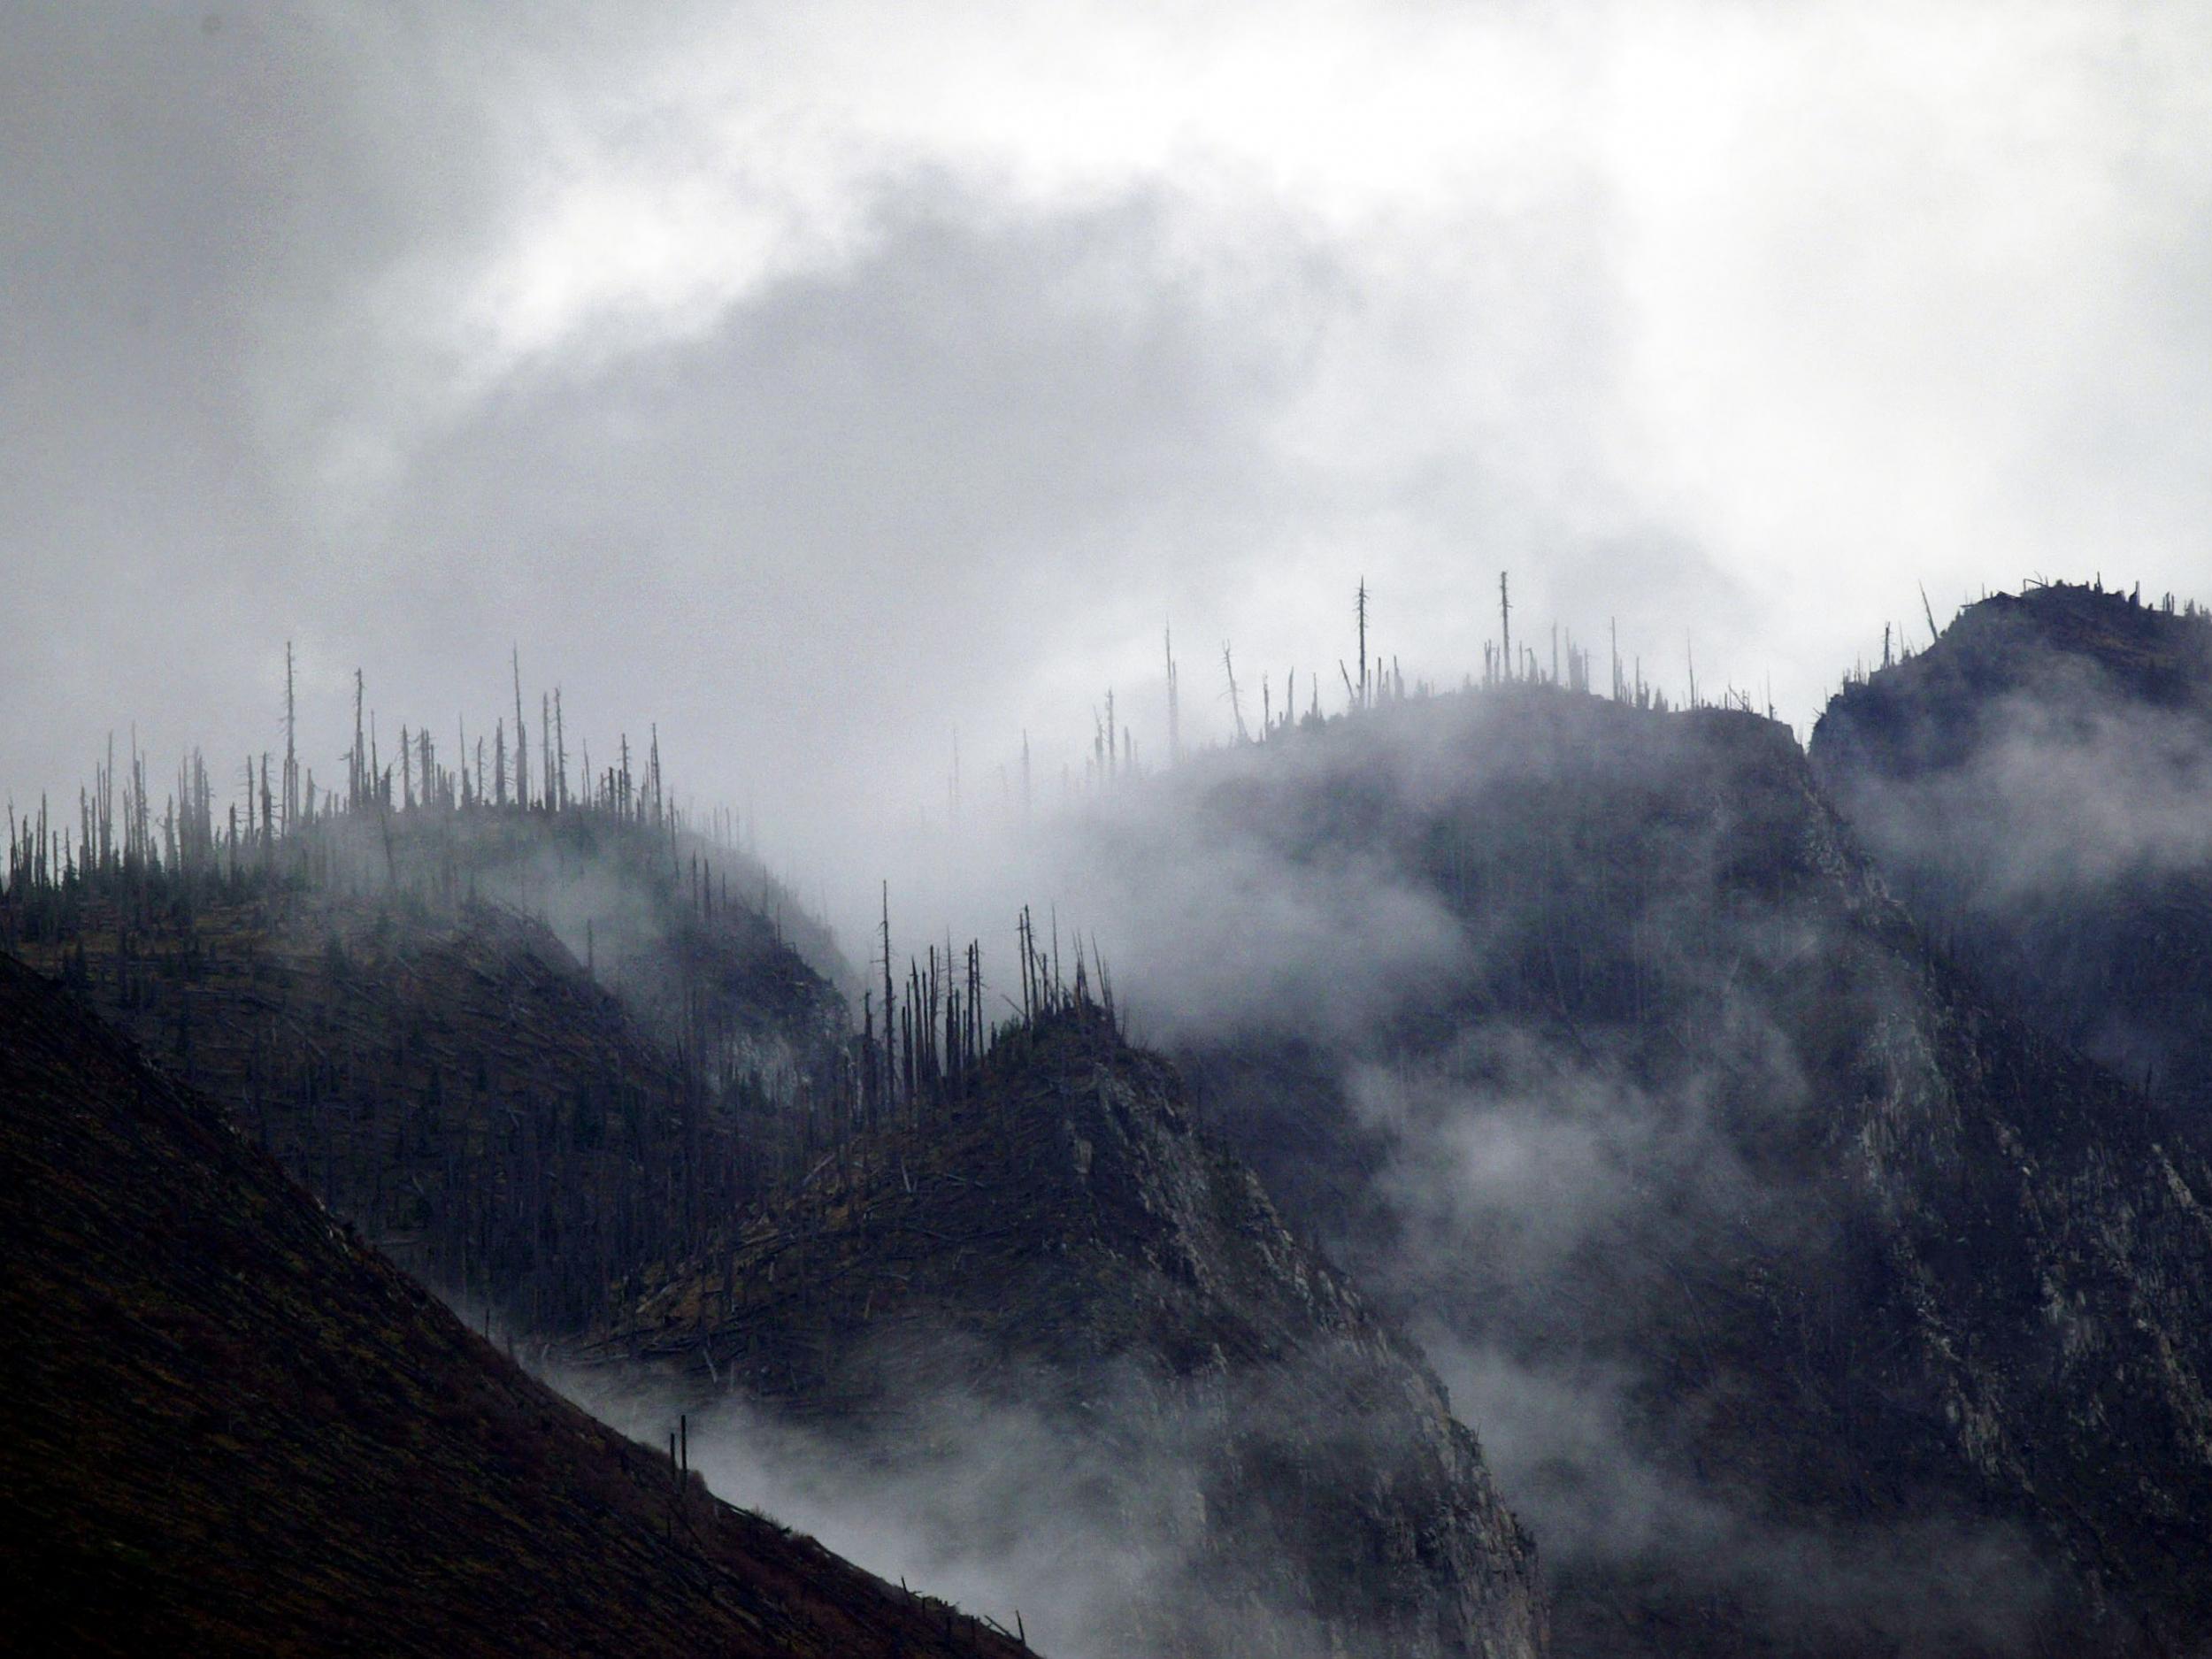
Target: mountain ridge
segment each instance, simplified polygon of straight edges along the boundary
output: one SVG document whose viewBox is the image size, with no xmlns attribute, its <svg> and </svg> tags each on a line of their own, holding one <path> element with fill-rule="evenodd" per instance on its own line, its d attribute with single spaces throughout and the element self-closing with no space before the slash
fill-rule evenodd
<svg viewBox="0 0 2212 1659">
<path fill-rule="evenodd" d="M 1815 726 L 1809 755 L 1816 774 L 1897 890 L 1992 995 L 2016 1002 L 2102 1062 L 2157 1095 L 2212 1143 L 2212 615 L 2084 587 L 2055 585 L 1969 606 L 1932 646 L 1841 689 Z"/>
<path fill-rule="evenodd" d="M 699 1405 L 725 1392 L 896 1461 L 902 1436 L 922 1433 L 940 1398 L 1043 1416 L 1058 1437 L 1044 1469 L 1093 1471 L 1066 1498 L 1185 1564 L 1146 1580 L 1145 1605 L 1095 1608 L 1122 1643 L 1181 1654 L 1303 1654 L 1310 1640 L 1354 1653 L 1532 1655 L 1548 1650 L 1532 1543 L 1494 1493 L 1477 1445 L 1423 1361 L 1330 1269 L 1289 1235 L 1252 1173 L 1194 1131 L 1171 1068 L 1125 1043 L 1100 1009 L 1078 1002 L 1002 1035 L 959 1097 L 855 1138 L 803 1186 L 785 1189 L 708 1256 L 672 1270 L 600 1351 L 677 1364 L 693 1379 Z"/>
<path fill-rule="evenodd" d="M 2186 1653 L 2212 1606 L 2212 1569 L 2187 1542 L 2212 1500 L 2205 1390 L 2212 1310 L 2211 1179 L 2156 1105 L 1981 999 L 1884 892 L 1784 727 L 1741 710 L 1653 712 L 1551 687 L 1517 686 L 1401 703 L 1221 758 L 1108 826 L 1087 859 L 1176 896 L 1233 871 L 1279 910 L 1396 918 L 1393 937 L 1350 936 L 1312 973 L 1285 972 L 1236 1019 L 1179 1032 L 1212 1124 L 1386 1308 L 1410 1313 L 1544 1545 L 1561 1647 L 1584 1654 Z M 1118 948 L 1132 984 L 1145 982 L 1142 940 Z M 1330 1027 L 1333 1002 L 1367 1010 L 1355 1027 Z"/>
</svg>

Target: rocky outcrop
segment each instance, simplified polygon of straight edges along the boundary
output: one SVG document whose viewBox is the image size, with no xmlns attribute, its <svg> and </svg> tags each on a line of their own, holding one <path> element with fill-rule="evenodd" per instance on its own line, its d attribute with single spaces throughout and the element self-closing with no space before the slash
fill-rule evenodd
<svg viewBox="0 0 2212 1659">
<path fill-rule="evenodd" d="M 1096 1010 L 1079 1005 L 1002 1038 L 969 1087 L 913 1121 L 872 1129 L 824 1158 L 806 1183 L 779 1196 L 715 1251 L 678 1266 L 600 1351 L 681 1367 L 703 1397 L 727 1390 L 786 1420 L 803 1420 L 891 1469 L 922 1454 L 944 1412 L 1016 1411 L 1048 1425 L 1034 1475 L 1064 1494 L 1058 1524 L 1081 1525 L 1146 1563 L 1121 1594 L 1092 1601 L 1082 1651 L 1202 1655 L 1532 1655 L 1546 1651 L 1546 1617 L 1530 1539 L 1497 1498 L 1476 1443 L 1418 1356 L 1282 1224 L 1252 1173 L 1192 1126 L 1174 1072 L 1123 1041 Z"/>
</svg>

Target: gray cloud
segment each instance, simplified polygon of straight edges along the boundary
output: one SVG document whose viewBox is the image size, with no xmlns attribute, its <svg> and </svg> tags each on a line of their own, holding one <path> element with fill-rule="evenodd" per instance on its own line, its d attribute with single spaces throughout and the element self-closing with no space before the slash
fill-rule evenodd
<svg viewBox="0 0 2212 1659">
<path fill-rule="evenodd" d="M 605 735 L 658 718 L 693 787 L 760 802 L 788 857 L 847 849 L 818 873 L 846 884 L 873 822 L 939 810 L 956 726 L 972 782 L 988 788 L 1030 728 L 1045 776 L 1082 754 L 1091 703 L 1110 682 L 1137 697 L 1139 741 L 1161 746 L 1156 631 L 1172 616 L 1195 665 L 1225 636 L 1257 673 L 1329 672 L 1347 649 L 1344 589 L 1367 573 L 1388 652 L 1448 680 L 1479 659 L 1496 568 L 1515 569 L 1527 639 L 1607 631 L 1662 680 L 1765 685 L 1793 711 L 1913 602 L 2078 560 L 2089 513 L 2124 495 L 2125 556 L 2155 584 L 2186 585 L 2207 404 L 2190 308 L 2206 250 L 2170 227 L 2202 218 L 2191 63 L 2206 43 L 2186 9 L 2046 8 L 2029 29 L 1966 5 L 1933 14 L 1818 5 L 1754 19 L 1726 7 L 1365 8 L 1171 30 L 1099 10 L 1046 27 L 955 8 L 918 33 L 865 7 L 629 14 L 330 6 L 19 13 L 9 21 L 0 502 L 8 523 L 3 773 L 17 794 L 68 785 L 111 725 L 241 755 L 268 742 L 282 639 L 301 641 L 314 729 L 334 757 L 357 663 L 394 721 L 493 709 L 507 639 Z M 1203 668 L 1193 729 L 1228 726 Z"/>
</svg>

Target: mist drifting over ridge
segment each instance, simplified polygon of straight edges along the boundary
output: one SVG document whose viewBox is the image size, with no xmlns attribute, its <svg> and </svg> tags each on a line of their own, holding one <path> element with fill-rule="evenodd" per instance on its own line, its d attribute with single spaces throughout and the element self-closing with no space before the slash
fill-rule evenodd
<svg viewBox="0 0 2212 1659">
<path fill-rule="evenodd" d="M 2131 594 L 2125 604 L 2081 589 L 2053 587 L 1978 606 L 1932 652 L 1839 695 L 1815 730 L 1810 754 L 1824 782 L 1896 887 L 1996 995 L 2031 1009 L 2102 1063 L 2139 1082 L 2200 1128 L 2212 1101 L 2212 1016 L 2201 988 L 2212 910 L 2212 625 L 2200 607 Z"/>
<path fill-rule="evenodd" d="M 1974 991 L 1889 897 L 1823 800 L 1791 735 L 1744 711 L 1653 713 L 1533 686 L 1384 708 L 1310 737 L 1194 763 L 1157 798 L 1092 832 L 1084 868 L 1123 893 L 1121 964 L 1125 985 L 1166 987 L 1156 1017 L 1216 1128 L 1360 1281 L 1412 1322 L 1544 1548 L 1561 1643 L 1580 1653 L 1696 1651 L 1763 1640 L 1792 1652 L 2034 1652 L 2068 1629 L 2160 1652 L 2188 1631 L 2190 1544 L 2068 1532 L 2035 1489 L 2091 1506 L 2116 1459 L 2158 1490 L 2154 1532 L 2191 1513 L 2208 1472 L 2196 1441 L 2191 1305 L 2208 1286 L 2195 1209 L 2206 1171 L 2178 1123 Z M 1177 932 L 1186 887 L 1222 895 L 1206 941 L 1245 968 L 1246 996 L 1209 996 L 1226 970 Z M 2047 1411 L 2089 1391 L 2129 1440 L 2092 1452 Z M 2175 1365 L 2120 1359 L 2122 1302 L 2170 1334 Z M 2097 1226 L 2120 1228 L 2160 1290 L 2086 1240 Z M 1424 915 L 1376 936 L 1312 918 Z"/>
<path fill-rule="evenodd" d="M 2188 1241 L 2187 1202 L 2203 1171 L 2172 1156 L 2125 1090 L 1966 995 L 1865 872 L 1785 728 L 1740 708 L 1674 711 L 1523 678 L 1440 695 L 1391 689 L 1351 715 L 1291 724 L 1155 775 L 1119 774 L 1060 812 L 1001 823 L 1028 863 L 994 858 L 976 826 L 964 902 L 1011 904 L 1000 882 L 1038 879 L 1065 896 L 1066 943 L 1106 951 L 1124 996 L 1197 1079 L 1200 1110 L 1257 1166 L 1294 1220 L 1421 1333 L 1544 1538 L 1563 1635 L 1580 1651 L 1643 1653 L 1667 1629 L 1680 1641 L 1778 1640 L 1786 1651 L 2021 1652 L 2111 1623 L 2156 1632 L 2195 1594 L 2187 1575 L 2162 1585 L 2158 1532 L 2193 1504 L 2190 1307 L 2207 1278 Z M 758 1430 L 738 1408 L 727 1472 L 841 1535 L 875 1499 L 911 1504 L 841 1448 Z M 944 1545 L 944 1515 L 925 1509 L 851 1536 L 876 1566 L 921 1559 L 1003 1605 L 1036 1563 L 1021 1550 Z M 2032 1494 L 2047 1485 L 2093 1511 L 2113 1496 L 2080 1472 L 2124 1455 L 2159 1494 L 2138 1543 L 2054 1519 Z M 1179 1554 L 1141 1550 L 1102 1577 L 1060 1574 L 1070 1630 L 1118 1596 L 1155 1601 L 1187 1576 Z M 949 1464 L 921 1468 L 921 1488 L 990 1495 L 1010 1479 L 953 1440 Z M 1012 1479 L 1067 1466 L 1071 1445 L 1006 1420 L 1007 1441 L 1033 1444 Z M 2124 1432 L 2080 1437 L 2083 1389 Z M 2128 1335 L 2104 1314 L 2159 1283 Z M 1173 1514 L 1171 1433 L 1154 1486 Z M 1307 1639 L 1290 1624 L 1263 1651 L 1297 1652 Z M 2131 1206 L 2148 1225 L 2114 1236 L 2115 1214 Z M 647 863 L 680 880 L 645 825 Z M 373 867 L 378 813 L 356 822 Z M 1976 1333 L 1963 1356 L 1941 1333 Z"/>
<path fill-rule="evenodd" d="M 645 880 L 539 847 L 465 892 L 536 919 L 488 926 L 445 892 L 430 956 L 389 892 L 276 949 L 252 895 L 223 917 L 221 989 L 254 1013 L 271 963 L 321 1018 L 388 978 L 466 1030 L 382 1009 L 354 1078 L 463 1077 L 505 1114 L 480 1167 L 419 1145 L 424 1190 L 563 1188 L 564 1209 L 505 1204 L 503 1279 L 575 1323 L 604 1296 L 709 1280 L 718 1216 L 837 1168 L 807 1116 L 737 1183 L 695 1190 L 684 1229 L 615 1228 L 745 1134 L 691 1121 L 704 1001 L 769 964 L 787 992 L 716 1033 L 723 1059 L 846 1087 L 851 1021 L 910 957 L 981 941 L 985 1000 L 1013 1010 L 1016 914 L 1110 967 L 1134 1035 L 1180 1067 L 1206 1132 L 1256 1171 L 1294 1233 L 1419 1340 L 1545 1554 L 1567 1652 L 1645 1654 L 1740 1640 L 1792 1653 L 2185 1651 L 2202 1589 L 2206 1174 L 2181 1123 L 2212 1077 L 2200 979 L 2212 763 L 2203 717 L 2076 663 L 2037 687 L 1939 687 L 1983 724 L 1957 766 L 1854 772 L 1839 738 L 1799 748 L 1841 676 L 1863 711 L 1943 657 L 1932 636 L 1977 595 L 2061 574 L 2200 594 L 2211 509 L 2212 19 L 2189 4 L 1416 4 L 1183 9 L 669 5 L 646 15 L 497 4 L 456 13 L 326 2 L 25 12 L 1 54 L 0 776 L 17 818 L 78 824 L 73 789 L 113 734 L 127 764 L 204 751 L 218 818 L 293 733 L 326 787 L 361 760 L 354 699 L 365 675 L 372 749 L 433 729 L 449 768 L 566 703 L 563 787 L 663 741 L 687 824 L 737 824 L 710 988 L 690 949 L 718 891 L 640 820 Z M 1131 1532 L 1042 1524 L 1040 1471 L 1083 1462 L 1030 1405 L 951 1396 L 901 1477 L 733 1401 L 704 1458 L 891 1570 L 918 1563 L 999 1609 L 1049 1576 L 1041 1628 L 1084 1640 L 1099 1610 L 1204 1578 L 1176 1545 L 1199 1413 L 1138 1447 Z M 194 1032 L 116 912 L 100 979 L 149 1041 L 226 1053 L 258 1104 L 261 1028 Z M 388 823 L 335 825 L 330 869 L 399 889 Z M 605 1022 L 572 1068 L 486 1067 L 484 1031 L 553 1044 Z M 1670 715 L 1571 689 L 1577 647 L 1671 700 Z M 577 1072 L 629 1068 L 636 1157 Z M 449 1206 L 434 1249 L 484 1274 L 482 1217 Z M 302 1033 L 306 1107 L 327 1104 L 340 1062 Z M 65 894 L 44 965 L 87 976 Z M 367 1156 L 322 1194 L 402 1190 Z M 540 1299 L 549 1216 L 574 1271 Z M 414 1122 L 396 1088 L 353 1146 Z M 1336 1633 L 1289 1619 L 1271 1639 L 1325 1652 Z M 505 822 L 485 839 L 438 855 L 488 872 Z M 518 964 L 543 998 L 500 1025 Z M 619 1407 L 658 1436 L 665 1396 Z"/>
<path fill-rule="evenodd" d="M 956 6 L 925 32 L 871 8 L 666 8 L 616 24 L 578 8 L 478 8 L 464 18 L 348 5 L 150 7 L 117 19 L 42 11 L 10 25 L 11 169 L 0 205 L 18 396 L 0 439 L 10 541 L 1 772 L 17 795 L 67 788 L 108 732 L 137 721 L 152 752 L 259 753 L 279 703 L 284 641 L 299 643 L 307 726 L 340 741 L 355 667 L 434 723 L 497 700 L 510 641 L 607 730 L 663 723 L 702 799 L 759 803 L 771 831 L 843 889 L 875 874 L 865 823 L 941 810 L 956 732 L 974 794 L 1033 737 L 1041 776 L 1081 761 L 1091 704 L 1117 686 L 1147 752 L 1162 752 L 1159 623 L 1186 641 L 1194 738 L 1230 729 L 1203 662 L 1227 638 L 1250 672 L 1334 677 L 1353 578 L 1374 583 L 1388 650 L 1435 679 L 1478 661 L 1494 570 L 1512 567 L 1529 622 L 1602 640 L 1610 618 L 1656 681 L 1766 686 L 1794 721 L 1929 588 L 1939 608 L 2033 570 L 2089 574 L 2119 541 L 2148 587 L 2186 587 L 2204 515 L 2199 245 L 2170 229 L 2202 219 L 2205 22 L 2191 6 L 1985 8 L 1564 4 L 1441 11 L 1385 4 L 1146 19 L 1081 7 L 1049 21 Z M 102 582 L 138 595 L 86 637 L 74 608 Z"/>
<path fill-rule="evenodd" d="M 964 884 L 938 902 L 988 916 L 1041 889 L 1105 953 L 1137 1028 L 1182 1061 L 1211 1127 L 1256 1164 L 1293 1219 L 1417 1330 L 1519 1512 L 1535 1526 L 1571 1651 L 1641 1653 L 1755 1638 L 1792 1652 L 2028 1653 L 2104 1628 L 2118 1651 L 2167 1652 L 2187 1589 L 2185 1542 L 2087 1543 L 2022 1492 L 2046 1485 L 2093 1508 L 2110 1496 L 2083 1468 L 2124 1458 L 2154 1491 L 2151 1531 L 2182 1523 L 2204 1478 L 2185 1390 L 2108 1323 L 2109 1310 L 2133 1301 L 2185 1375 L 2196 1363 L 2185 1307 L 2208 1284 L 2186 1219 L 2154 1194 L 2201 1190 L 2204 1175 L 2125 1089 L 1975 998 L 1883 893 L 1822 800 L 1788 732 L 1742 710 L 1656 712 L 1539 684 L 1398 703 L 1118 782 L 1064 813 L 1004 825 L 1006 852 L 963 864 Z M 736 1419 L 728 1473 L 877 1563 L 927 1562 L 987 1603 L 1021 1595 L 1025 1553 L 947 1541 L 932 1490 L 987 1496 L 1066 1466 L 1067 1443 L 956 1398 L 950 1459 L 905 1487 L 838 1446 Z M 1158 1594 L 1173 1571 L 1140 1555 L 1115 1572 L 1054 1575 L 1077 1599 L 1045 1614 L 1044 1629 L 1082 1629 L 1084 1594 Z M 2127 1448 L 2032 1425 L 2080 1390 L 2130 1425 Z M 2127 1248 L 2170 1252 L 2116 1264 L 2085 1239 L 2146 1203 L 2158 1215 Z M 1942 1311 L 1909 1315 L 1892 1279 L 1900 1271 Z M 1606 1605 L 1645 1609 L 1640 1633 L 1593 1617 Z M 1970 1359 L 1947 1353 L 1958 1329 L 1974 1331 Z M 2160 1587 L 2169 1547 L 2185 1582 Z"/>
</svg>

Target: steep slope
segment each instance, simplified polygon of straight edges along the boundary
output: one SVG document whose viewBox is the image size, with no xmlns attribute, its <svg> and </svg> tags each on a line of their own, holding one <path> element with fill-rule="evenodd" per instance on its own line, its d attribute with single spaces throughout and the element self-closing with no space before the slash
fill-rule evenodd
<svg viewBox="0 0 2212 1659">
<path fill-rule="evenodd" d="M 2017 1004 L 2182 1111 L 2201 1135 L 2212 1135 L 2212 618 L 2190 607 L 2177 611 L 2091 588 L 2053 586 L 1989 599 L 1967 609 L 1930 649 L 1843 688 L 1816 725 L 1810 749 L 1815 772 L 1891 882 L 1993 995 Z"/>
<path fill-rule="evenodd" d="M 1126 1581 L 1087 1597 L 1053 1630 L 1031 1601 L 1032 1624 L 1056 1651 L 1181 1655 L 1532 1655 L 1545 1651 L 1545 1617 L 1529 1540 L 1496 1498 L 1478 1448 L 1419 1358 L 1284 1228 L 1251 1173 L 1193 1129 L 1172 1071 L 1125 1044 L 1097 1010 L 1078 1003 L 1002 1038 L 978 1076 L 914 1121 L 871 1129 L 826 1157 L 803 1184 L 781 1193 L 720 1249 L 674 1271 L 602 1351 L 660 1360 L 780 1421 L 804 1421 L 894 1482 L 953 1421 L 1042 1422 L 1042 1441 L 1011 1479 L 1052 1491 L 1038 1525 L 1087 1538 L 1068 1554 L 1141 1560 Z"/>
<path fill-rule="evenodd" d="M 772 1524 L 715 1502 L 660 1456 L 614 1435 L 501 1360 L 408 1279 L 351 1239 L 204 1102 L 162 1078 L 65 994 L 0 956 L 0 1317 L 8 1333 L 0 1357 L 0 1627 L 49 1651 L 188 1653 L 1017 1655 L 1026 1650 L 941 1606 L 894 1590 Z"/>
<path fill-rule="evenodd" d="M 0 910 L 26 960 L 79 987 L 176 1075 L 228 1103 L 237 1121 L 334 1211 L 443 1291 L 497 1304 L 507 1321 L 528 1330 L 572 1330 L 604 1310 L 611 1287 L 640 1266 L 681 1249 L 753 1194 L 798 1134 L 780 1102 L 827 1081 L 842 1064 L 844 1002 L 756 910 L 716 890 L 711 864 L 681 864 L 668 837 L 630 825 L 485 810 L 467 818 L 395 814 L 373 849 L 354 844 L 378 826 L 339 818 L 279 845 L 282 856 L 225 875 L 151 869 L 101 871 L 51 894 L 9 895 Z"/>
<path fill-rule="evenodd" d="M 1399 705 L 1217 758 L 1123 806 L 1082 851 L 1098 906 L 1119 895 L 1124 979 L 1161 989 L 1141 1010 L 1189 1060 L 1209 1120 L 1373 1293 L 1409 1314 L 1544 1545 L 1561 1649 L 1583 1655 L 2188 1653 L 2212 1625 L 2212 1228 L 2207 1178 L 2151 1105 L 2056 1042 L 1987 1007 L 1929 950 L 1850 848 L 1786 730 L 1743 713 L 1658 714 L 1540 687 L 1517 687 Z M 1187 947 L 1193 919 L 1235 945 L 1236 984 Z"/>
</svg>

